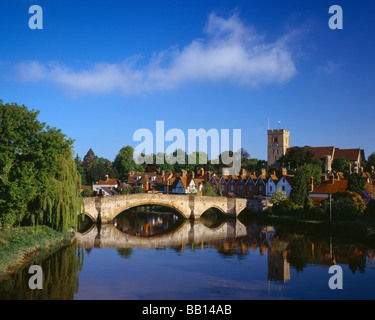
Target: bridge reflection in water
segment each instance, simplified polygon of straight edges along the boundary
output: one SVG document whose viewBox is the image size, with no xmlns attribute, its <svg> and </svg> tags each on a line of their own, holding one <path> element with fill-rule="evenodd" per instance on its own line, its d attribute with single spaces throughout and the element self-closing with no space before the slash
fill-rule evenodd
<svg viewBox="0 0 375 320">
<path fill-rule="evenodd" d="M 238 220 L 225 220 L 218 223 L 210 221 L 203 223 L 204 219 L 200 220 L 180 220 L 173 214 L 162 215 L 149 213 L 144 218 L 140 212 L 133 212 L 129 214 L 120 216 L 110 224 L 105 224 L 98 227 L 95 225 L 85 233 L 77 235 L 77 244 L 79 248 L 89 249 L 96 248 L 115 248 L 119 249 L 134 248 L 146 248 L 177 247 L 182 251 L 187 247 L 196 248 L 215 247 L 222 255 L 230 255 L 235 254 L 246 255 L 251 250 L 259 250 L 259 255 L 266 255 L 268 250 L 268 280 L 282 282 L 290 280 L 290 268 L 285 250 L 270 250 L 275 232 L 273 227 L 254 224 L 245 225 Z M 139 218 L 137 230 L 137 223 L 133 219 Z"/>
<path fill-rule="evenodd" d="M 240 221 L 236 220 L 223 221 L 219 226 L 210 228 L 203 224 L 202 221 L 184 220 L 177 220 L 175 224 L 167 230 L 153 234 L 144 234 L 148 231 L 143 230 L 143 234 L 132 229 L 124 228 L 118 221 L 114 221 L 114 224 L 104 224 L 98 227 L 95 225 L 88 231 L 82 234 L 78 233 L 76 237 L 78 241 L 78 246 L 82 248 L 126 248 L 141 247 L 149 248 L 164 247 L 193 244 L 222 239 L 234 239 L 240 237 L 245 237 L 247 233 L 246 227 Z M 118 230 L 123 229 L 124 231 Z"/>
</svg>

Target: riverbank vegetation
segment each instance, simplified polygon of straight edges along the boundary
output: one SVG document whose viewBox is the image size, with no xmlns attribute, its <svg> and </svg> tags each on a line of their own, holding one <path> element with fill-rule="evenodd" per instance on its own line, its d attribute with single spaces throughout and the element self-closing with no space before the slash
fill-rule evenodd
<svg viewBox="0 0 375 320">
<path fill-rule="evenodd" d="M 0 99 L 0 274 L 15 267 L 28 259 L 30 255 L 57 246 L 61 246 L 62 242 L 73 237 L 73 230 L 77 230 L 79 214 L 83 203 L 80 194 L 80 177 L 73 159 L 73 140 L 69 139 L 58 129 L 50 127 L 38 120 L 39 112 L 14 103 L 3 103 Z"/>
<path fill-rule="evenodd" d="M 58 232 L 46 226 L 37 226 L 35 227 L 26 227 L 4 228 L 0 230 L 0 275 L 10 271 L 17 270 L 17 267 L 29 260 L 33 258 L 33 256 L 42 250 L 45 252 L 58 248 L 69 242 L 72 237 L 72 232 Z"/>
</svg>

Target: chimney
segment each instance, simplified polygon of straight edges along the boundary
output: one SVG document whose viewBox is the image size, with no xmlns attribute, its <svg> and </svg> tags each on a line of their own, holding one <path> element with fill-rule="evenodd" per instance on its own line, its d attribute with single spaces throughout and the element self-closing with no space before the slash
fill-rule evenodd
<svg viewBox="0 0 375 320">
<path fill-rule="evenodd" d="M 186 177 L 186 170 L 183 169 L 182 172 L 182 177 Z"/>
<path fill-rule="evenodd" d="M 282 166 L 281 171 L 283 176 L 287 175 L 287 169 L 283 167 Z"/>
<path fill-rule="evenodd" d="M 262 177 L 264 175 L 266 175 L 266 169 L 264 168 L 261 169 L 261 173 Z"/>
<path fill-rule="evenodd" d="M 242 169 L 242 174 L 240 175 L 245 176 L 247 175 L 247 173 L 246 169 Z"/>
<path fill-rule="evenodd" d="M 330 174 L 329 177 L 329 182 L 332 184 L 334 184 L 334 174 Z"/>
<path fill-rule="evenodd" d="M 192 179 L 195 179 L 195 173 L 196 172 L 192 171 Z"/>
<path fill-rule="evenodd" d="M 371 166 L 370 172 L 371 170 L 371 175 L 374 175 L 375 171 L 374 173 L 374 166 Z"/>
<path fill-rule="evenodd" d="M 349 162 L 349 174 L 352 174 L 352 164 L 353 163 Z"/>
<path fill-rule="evenodd" d="M 105 181 L 108 182 L 109 181 L 109 177 L 108 174 L 104 177 L 106 178 Z"/>
<path fill-rule="evenodd" d="M 161 170 L 161 176 L 164 177 L 165 173 L 165 171 L 163 170 Z"/>
<path fill-rule="evenodd" d="M 205 172 L 204 173 L 204 168 L 201 168 L 200 171 L 200 175 L 203 176 Z"/>
<path fill-rule="evenodd" d="M 314 189 L 314 180 L 312 175 L 310 178 L 310 191 L 311 193 Z"/>
</svg>

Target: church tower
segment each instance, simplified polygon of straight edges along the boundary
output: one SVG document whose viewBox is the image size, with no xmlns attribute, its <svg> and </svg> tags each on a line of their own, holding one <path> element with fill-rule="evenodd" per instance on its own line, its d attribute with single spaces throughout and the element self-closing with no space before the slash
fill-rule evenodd
<svg viewBox="0 0 375 320">
<path fill-rule="evenodd" d="M 282 156 L 286 154 L 287 150 L 290 146 L 290 131 L 282 129 L 275 130 L 268 130 L 268 168 L 271 168 L 277 166 L 277 162 Z"/>
</svg>

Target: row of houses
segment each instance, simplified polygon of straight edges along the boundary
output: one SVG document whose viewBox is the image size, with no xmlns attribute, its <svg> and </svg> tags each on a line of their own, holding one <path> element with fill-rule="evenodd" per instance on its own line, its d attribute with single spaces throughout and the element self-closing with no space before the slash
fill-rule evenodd
<svg viewBox="0 0 375 320">
<path fill-rule="evenodd" d="M 108 177 L 93 184 L 92 188 L 96 194 L 104 196 L 110 196 L 121 192 L 124 187 L 129 186 L 142 188 L 145 192 L 152 193 L 179 194 L 198 194 L 202 191 L 203 185 L 205 182 L 210 184 L 217 195 L 235 197 L 251 197 L 258 196 L 269 197 L 277 190 L 283 190 L 289 198 L 293 176 L 288 174 L 284 168 L 281 175 L 277 176 L 275 170 L 268 174 L 264 168 L 258 177 L 255 172 L 248 173 L 244 168 L 239 175 L 225 175 L 219 176 L 209 172 L 205 172 L 203 168 L 197 171 L 197 173 L 193 172 L 189 173 L 184 169 L 181 174 L 165 171 L 149 173 L 129 172 L 126 183 Z"/>
<path fill-rule="evenodd" d="M 150 173 L 129 172 L 126 183 L 108 177 L 95 183 L 92 188 L 97 195 L 104 196 L 111 196 L 121 192 L 123 188 L 129 186 L 142 188 L 144 192 L 153 193 L 176 194 L 198 194 L 202 191 L 203 185 L 205 182 L 210 184 L 217 195 L 232 197 L 244 197 L 249 198 L 260 197 L 269 198 L 276 190 L 283 190 L 288 198 L 290 196 L 294 176 L 289 174 L 282 168 L 278 176 L 274 170 L 267 174 L 266 170 L 262 168 L 260 176 L 253 172 L 248 173 L 244 168 L 239 175 L 225 175 L 220 176 L 204 171 L 204 169 L 189 173 L 184 169 L 181 174 L 163 171 Z M 347 190 L 348 184 L 348 178 L 341 173 L 324 175 L 321 183 L 314 188 L 314 182 L 311 177 L 309 195 L 314 205 L 318 205 L 334 193 Z M 375 172 L 373 168 L 371 173 L 361 172 L 367 183 L 371 183 L 375 185 Z"/>
</svg>

